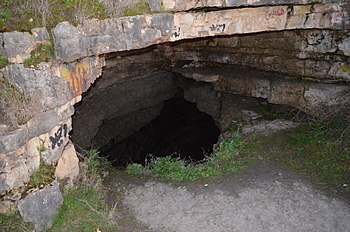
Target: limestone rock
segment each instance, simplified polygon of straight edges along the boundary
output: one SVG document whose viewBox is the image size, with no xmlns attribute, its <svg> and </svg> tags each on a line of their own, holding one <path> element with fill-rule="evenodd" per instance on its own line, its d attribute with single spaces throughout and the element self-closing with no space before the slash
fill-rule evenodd
<svg viewBox="0 0 350 232">
<path fill-rule="evenodd" d="M 131 78 L 127 81 L 123 81 L 117 82 L 103 91 L 101 90 L 91 98 L 85 98 L 85 104 L 81 105 L 80 110 L 76 112 L 76 117 L 83 115 L 88 118 L 86 121 L 77 121 L 74 125 L 75 130 L 71 139 L 82 147 L 89 147 L 92 141 L 90 139 L 94 137 L 98 132 L 99 127 L 103 124 L 103 121 L 111 120 L 118 117 L 122 117 L 139 110 L 158 105 L 174 96 L 177 90 L 173 80 L 172 75 L 167 72 L 156 72 L 144 76 Z"/>
<path fill-rule="evenodd" d="M 0 136 L 0 153 L 5 153 L 13 151 L 25 145 L 26 142 L 31 139 L 47 133 L 51 131 L 51 133 L 49 136 L 55 137 L 54 135 L 58 130 L 55 126 L 59 125 L 59 127 L 64 124 L 66 124 L 65 128 L 68 130 L 67 134 L 71 129 L 71 123 L 70 118 L 74 113 L 74 109 L 73 105 L 82 97 L 78 97 L 73 99 L 64 105 L 48 111 L 37 114 L 32 119 L 28 121 L 26 125 L 16 130 Z M 65 139 L 65 143 L 69 142 Z M 57 161 L 59 156 L 56 161 Z"/>
<path fill-rule="evenodd" d="M 341 3 L 341 0 L 336 1 L 328 0 L 204 0 L 200 1 L 196 0 L 152 0 L 150 5 L 158 4 L 163 6 L 164 10 L 175 11 L 186 11 L 201 8 L 224 8 L 229 7 L 252 6 L 263 6 L 267 5 L 271 6 L 275 5 L 292 4 L 298 4 L 296 5 L 315 3 L 331 3 L 336 2 Z M 153 10 L 152 6 L 150 10 Z"/>
<path fill-rule="evenodd" d="M 339 105 L 340 106 L 347 104 L 349 104 L 350 100 L 350 87 L 348 86 L 335 85 L 323 84 L 310 84 L 306 89 L 304 93 L 304 98 L 306 103 L 305 108 L 312 110 L 317 110 L 322 112 L 322 109 L 330 109 L 331 107 Z"/>
<path fill-rule="evenodd" d="M 44 229 L 44 227 L 50 227 L 52 222 L 52 218 L 56 215 L 57 210 L 63 202 L 63 198 L 61 193 L 59 189 L 59 185 L 56 180 L 49 185 L 42 189 L 34 193 L 30 193 L 27 197 L 22 200 L 18 201 L 18 208 L 21 215 L 25 221 L 31 222 L 35 224 L 35 228 L 38 232 Z"/>
<path fill-rule="evenodd" d="M 4 135 L 1 135 L 0 138 L 0 154 L 15 150 L 16 149 L 22 146 L 27 140 L 27 134 L 28 136 L 27 128 L 23 127 L 20 128 Z"/>
<path fill-rule="evenodd" d="M 34 48 L 34 40 L 31 35 L 27 32 L 20 32 L 14 31 L 16 32 L 7 32 L 3 33 L 4 47 L 8 61 L 11 63 L 23 63 L 24 60 L 30 57 L 30 53 Z"/>
<path fill-rule="evenodd" d="M 148 0 L 148 4 L 151 10 L 151 11 L 155 11 L 157 12 L 161 10 L 161 2 L 158 0 Z"/>
<path fill-rule="evenodd" d="M 31 30 L 32 34 L 25 32 L 16 32 L 18 31 L 11 32 L 7 32 L 3 33 L 3 42 L 5 51 L 7 58 L 10 63 L 23 63 L 24 60 L 30 57 L 30 52 L 35 49 L 38 43 L 44 42 L 49 40 L 49 36 L 46 28 L 36 28 Z"/>
<path fill-rule="evenodd" d="M 55 175 L 58 179 L 63 180 L 68 187 L 72 186 L 74 181 L 75 181 L 79 174 L 79 160 L 76 154 L 76 152 L 73 144 L 70 142 L 65 148 L 62 154 L 62 155 L 58 161 L 55 171 Z"/>
<path fill-rule="evenodd" d="M 163 102 L 161 104 L 143 109 L 138 110 L 133 112 L 126 115 L 107 120 L 104 120 L 102 125 L 98 129 L 98 131 L 93 141 L 93 144 L 98 144 L 102 147 L 112 142 L 116 143 L 122 140 L 131 135 L 147 124 L 159 115 L 163 107 Z M 116 127 L 119 130 L 115 130 Z"/>
<path fill-rule="evenodd" d="M 72 130 L 71 123 L 71 119 L 67 120 L 69 121 L 63 122 L 63 123 L 56 126 L 46 135 L 41 136 L 45 142 L 46 146 L 47 144 L 47 148 L 41 155 L 42 159 L 46 164 L 51 165 L 55 165 L 60 158 L 65 148 L 69 141 L 69 137 L 68 133 Z"/>
<path fill-rule="evenodd" d="M 290 8 L 286 5 L 276 6 L 236 9 L 202 12 L 186 12 L 171 14 L 163 14 L 145 15 L 102 20 L 88 20 L 82 26 L 74 27 L 66 22 L 58 24 L 53 30 L 55 41 L 55 48 L 59 59 L 66 62 L 70 62 L 85 57 L 120 51 L 144 48 L 150 45 L 186 39 L 223 35 L 246 34 L 259 32 L 298 29 L 350 29 L 350 21 L 347 16 L 348 8 L 347 4 L 316 4 L 312 1 L 295 0 L 295 3 L 312 3 L 312 5 L 303 5 Z M 330 37 L 326 37 L 321 48 L 325 50 L 334 50 L 333 44 L 331 44 Z M 222 1 L 190 1 L 201 4 L 221 5 Z M 183 4 L 187 7 L 189 3 L 185 1 L 168 2 L 172 7 L 179 6 Z M 264 4 L 277 2 L 275 1 L 249 1 L 249 3 Z M 227 1 L 227 5 L 232 6 L 237 1 Z M 167 3 L 163 1 L 163 5 L 167 9 Z M 239 3 L 244 5 L 248 2 L 243 1 Z M 276 4 L 288 2 L 282 0 Z"/>
<path fill-rule="evenodd" d="M 35 28 L 31 30 L 31 32 L 35 42 L 42 42 L 49 41 L 50 37 L 49 39 L 49 34 L 46 28 L 44 27 L 42 28 Z"/>
<path fill-rule="evenodd" d="M 277 80 L 271 84 L 271 89 L 268 96 L 268 102 L 275 104 L 283 104 L 295 107 L 301 109 L 303 109 L 305 106 L 304 92 L 306 87 L 305 88 L 305 83 L 299 82 L 292 82 L 280 80 Z"/>
<path fill-rule="evenodd" d="M 294 122 L 285 120 L 277 119 L 278 120 L 268 121 L 261 121 L 257 123 L 254 125 L 248 125 L 243 128 L 242 131 L 243 134 L 248 134 L 255 133 L 267 135 L 280 131 L 289 129 L 297 127 L 299 124 Z"/>
<path fill-rule="evenodd" d="M 83 26 L 75 27 L 66 22 L 60 23 L 53 29 L 55 48 L 58 54 L 58 58 L 64 61 L 73 61 L 83 57 L 112 52 L 113 51 L 121 51 L 142 48 L 154 44 L 166 41 L 166 39 L 171 35 L 173 27 L 173 15 L 169 14 L 160 14 L 156 15 L 143 15 L 102 20 L 87 20 Z"/>
<path fill-rule="evenodd" d="M 28 183 L 31 175 L 39 166 L 40 162 L 40 154 L 37 147 L 41 144 L 39 138 L 33 138 L 24 146 L 12 152 L 0 154 L 0 193 L 8 190 L 18 188 L 23 186 Z"/>
<path fill-rule="evenodd" d="M 343 55 L 350 56 L 350 37 L 345 37 L 347 38 L 344 38 L 340 44 L 339 43 L 338 48 L 345 54 Z"/>
<path fill-rule="evenodd" d="M 195 103 L 199 111 L 205 112 L 206 113 L 212 116 L 216 122 L 218 124 L 220 113 L 220 100 L 216 92 L 214 92 L 213 88 L 210 86 L 202 86 L 204 87 L 199 87 L 191 88 L 187 90 L 185 90 L 184 94 L 184 98 L 188 101 Z"/>
</svg>

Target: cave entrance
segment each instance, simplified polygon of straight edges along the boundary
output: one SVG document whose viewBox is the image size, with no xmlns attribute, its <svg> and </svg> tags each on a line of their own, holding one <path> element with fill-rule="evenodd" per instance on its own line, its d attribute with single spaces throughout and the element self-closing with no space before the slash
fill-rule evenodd
<svg viewBox="0 0 350 232">
<path fill-rule="evenodd" d="M 183 91 L 179 90 L 177 94 L 172 98 L 164 102 L 164 105 L 159 115 L 146 125 L 141 128 L 136 132 L 119 142 L 115 142 L 115 139 L 111 139 L 109 144 L 101 148 L 102 153 L 108 157 L 116 167 L 124 166 L 130 163 L 136 162 L 141 164 L 145 163 L 146 158 L 155 157 L 171 156 L 176 157 L 193 162 L 199 161 L 203 159 L 213 151 L 213 146 L 217 143 L 220 131 L 211 116 L 198 110 L 195 103 L 187 102 L 183 95 Z"/>
</svg>

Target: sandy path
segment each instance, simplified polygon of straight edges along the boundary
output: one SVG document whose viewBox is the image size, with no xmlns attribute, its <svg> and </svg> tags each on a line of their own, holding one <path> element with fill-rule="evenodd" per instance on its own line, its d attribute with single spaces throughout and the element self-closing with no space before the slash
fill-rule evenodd
<svg viewBox="0 0 350 232">
<path fill-rule="evenodd" d="M 350 231 L 350 207 L 346 201 L 327 196 L 317 188 L 279 164 L 274 162 L 268 161 L 251 168 L 244 173 L 233 177 L 229 176 L 217 178 L 205 183 L 198 182 L 181 185 L 149 180 L 142 180 L 123 182 L 113 182 L 118 185 L 125 185 L 126 193 L 124 197 L 123 204 L 133 216 L 135 229 L 129 226 L 125 231 L 167 231 L 190 232 L 236 231 L 249 232 L 269 231 L 290 232 L 315 231 L 343 232 Z M 138 223 L 143 226 L 135 227 Z"/>
</svg>

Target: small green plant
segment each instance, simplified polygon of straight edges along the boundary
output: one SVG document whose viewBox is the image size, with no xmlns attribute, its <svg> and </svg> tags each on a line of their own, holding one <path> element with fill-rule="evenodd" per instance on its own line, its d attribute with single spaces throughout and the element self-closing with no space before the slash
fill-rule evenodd
<svg viewBox="0 0 350 232">
<path fill-rule="evenodd" d="M 54 167 L 50 165 L 45 164 L 43 160 L 40 160 L 40 165 L 38 169 L 31 175 L 29 183 L 27 185 L 26 189 L 37 188 L 39 188 L 44 186 L 52 182 L 55 177 L 54 176 Z"/>
<path fill-rule="evenodd" d="M 48 43 L 50 44 L 41 44 L 35 49 L 31 52 L 31 57 L 25 60 L 23 64 L 27 67 L 36 67 L 39 63 L 44 62 L 48 62 L 52 60 L 54 56 L 54 47 L 52 43 Z"/>
<path fill-rule="evenodd" d="M 32 223 L 24 222 L 24 221 L 18 212 L 14 213 L 8 214 L 0 214 L 0 231 L 18 231 L 29 232 L 34 231 L 34 225 L 30 224 Z"/>
<path fill-rule="evenodd" d="M 37 147 L 37 149 L 40 154 L 46 150 L 43 140 L 42 142 L 42 139 Z"/>
<path fill-rule="evenodd" d="M 152 13 L 146 0 L 141 0 L 139 3 L 133 6 L 125 8 L 123 12 L 123 15 L 126 16 L 133 16 L 146 14 L 150 14 Z"/>
<path fill-rule="evenodd" d="M 177 157 L 165 156 L 167 157 L 157 157 L 144 167 L 139 164 L 129 164 L 127 167 L 127 173 L 136 175 L 139 174 L 156 176 L 161 177 L 175 181 L 191 181 L 203 178 L 206 178 L 220 175 L 224 173 L 228 173 L 233 174 L 247 166 L 252 161 L 251 157 L 244 157 L 240 155 L 240 151 L 243 147 L 243 143 L 240 136 L 236 133 L 230 138 L 220 143 L 218 148 L 211 156 L 206 158 L 203 163 L 197 164 L 189 163 Z"/>
<path fill-rule="evenodd" d="M 135 163 L 133 163 L 129 165 L 128 164 L 126 172 L 131 175 L 139 175 L 143 173 L 144 172 L 144 168 L 141 164 Z"/>
<path fill-rule="evenodd" d="M 8 63 L 8 61 L 4 56 L 0 55 L 0 69 L 4 68 Z"/>
<path fill-rule="evenodd" d="M 220 143 L 218 148 L 213 154 L 210 158 L 212 158 L 208 161 L 213 165 L 218 166 L 221 168 L 222 172 L 231 173 L 233 173 L 239 170 L 247 165 L 249 163 L 246 161 L 251 161 L 249 156 L 244 157 L 240 155 L 240 151 L 242 150 L 243 146 L 243 142 L 240 135 L 236 134 L 234 134 L 231 139 L 226 140 Z"/>
<path fill-rule="evenodd" d="M 230 126 L 229 131 L 231 134 L 239 133 L 243 127 L 243 123 L 241 122 L 236 122 L 238 123 L 234 123 Z"/>
<path fill-rule="evenodd" d="M 114 169 L 110 161 L 107 160 L 107 158 L 101 156 L 99 151 L 96 149 L 92 149 L 88 151 L 83 152 L 85 153 L 84 154 L 83 162 L 86 166 L 87 175 L 98 175 L 102 174 L 104 175 L 106 174 L 101 173 L 101 170 L 110 171 L 114 171 Z"/>
</svg>

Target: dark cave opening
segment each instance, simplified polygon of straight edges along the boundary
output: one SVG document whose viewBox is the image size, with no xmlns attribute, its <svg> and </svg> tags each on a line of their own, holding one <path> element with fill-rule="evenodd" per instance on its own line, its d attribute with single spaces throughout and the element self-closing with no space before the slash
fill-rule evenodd
<svg viewBox="0 0 350 232">
<path fill-rule="evenodd" d="M 200 161 L 213 151 L 213 145 L 217 143 L 220 134 L 220 130 L 216 125 L 212 117 L 205 113 L 198 110 L 195 103 L 187 102 L 183 96 L 183 91 L 179 91 L 176 96 L 164 102 L 164 105 L 159 115 L 146 125 L 141 128 L 136 132 L 121 141 L 117 142 L 113 139 L 110 140 L 109 144 L 101 148 L 101 153 L 108 157 L 108 159 L 112 161 L 114 166 L 123 167 L 130 163 L 134 162 L 144 164 L 146 158 L 150 155 L 154 157 L 172 156 L 187 160 L 194 162 Z"/>
</svg>

